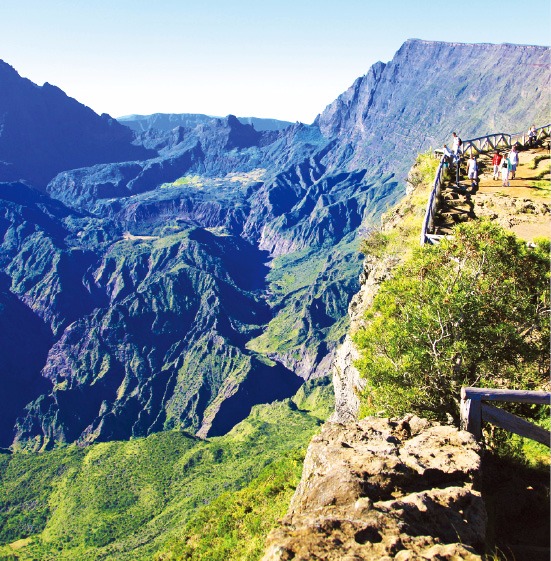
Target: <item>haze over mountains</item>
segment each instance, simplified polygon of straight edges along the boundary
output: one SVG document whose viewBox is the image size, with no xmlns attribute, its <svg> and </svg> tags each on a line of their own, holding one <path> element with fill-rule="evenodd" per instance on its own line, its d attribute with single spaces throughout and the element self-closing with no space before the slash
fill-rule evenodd
<svg viewBox="0 0 551 561">
<path fill-rule="evenodd" d="M 179 126 L 189 128 L 193 128 L 197 125 L 207 123 L 212 120 L 221 117 L 215 117 L 202 114 L 169 114 L 158 113 L 151 115 L 130 115 L 117 118 L 117 121 L 137 132 L 147 131 L 152 128 L 167 131 Z M 272 119 L 249 117 L 237 117 L 242 124 L 248 124 L 253 126 L 257 131 L 274 130 L 281 130 L 291 125 L 291 122 Z"/>
<path fill-rule="evenodd" d="M 445 143 L 454 129 L 465 139 L 488 132 L 518 132 L 549 116 L 549 48 L 511 45 L 466 45 L 407 40 L 389 64 L 377 63 L 308 125 L 296 123 L 280 130 L 260 130 L 231 116 L 220 119 L 177 120 L 177 127 L 160 126 L 155 115 L 139 133 L 104 115 L 99 116 L 51 85 L 37 86 L 0 62 L 0 182 L 0 326 L 4 335 L 0 344 L 0 446 L 50 447 L 59 442 L 124 439 L 178 426 L 202 436 L 222 434 L 248 415 L 252 405 L 291 396 L 305 379 L 330 374 L 331 356 L 346 330 L 346 307 L 356 290 L 361 261 L 356 241 L 403 192 L 403 179 L 418 152 Z"/>
</svg>

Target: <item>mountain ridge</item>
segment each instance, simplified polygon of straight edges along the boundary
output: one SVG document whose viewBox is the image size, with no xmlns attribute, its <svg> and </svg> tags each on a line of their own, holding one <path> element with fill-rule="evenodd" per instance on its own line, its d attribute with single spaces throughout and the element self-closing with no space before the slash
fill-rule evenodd
<svg viewBox="0 0 551 561">
<path fill-rule="evenodd" d="M 0 62 L 0 181 L 16 181 L 24 179 L 43 190 L 50 179 L 62 170 L 100 163 L 142 158 L 152 154 L 148 150 L 132 144 L 132 133 L 106 114 L 99 116 L 90 109 L 67 95 L 60 89 L 46 82 L 42 87 L 19 75 L 15 69 L 4 61 Z"/>
<path fill-rule="evenodd" d="M 200 124 L 204 124 L 214 119 L 221 119 L 221 116 L 213 116 L 202 114 L 178 113 L 155 113 L 148 115 L 135 114 L 117 117 L 117 121 L 137 132 L 144 132 L 150 129 L 157 129 L 166 132 L 180 126 L 187 128 L 192 128 Z M 237 117 L 242 124 L 246 124 L 253 125 L 256 131 L 265 131 L 280 130 L 292 125 L 292 122 L 269 118 L 247 117 Z"/>
</svg>

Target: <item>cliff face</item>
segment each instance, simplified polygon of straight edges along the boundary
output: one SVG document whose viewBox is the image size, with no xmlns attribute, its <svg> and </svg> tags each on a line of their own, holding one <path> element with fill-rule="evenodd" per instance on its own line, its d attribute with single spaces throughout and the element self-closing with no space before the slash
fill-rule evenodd
<svg viewBox="0 0 551 561">
<path fill-rule="evenodd" d="M 457 131 L 462 138 L 472 138 L 482 132 L 512 132 L 527 131 L 532 122 L 547 124 L 550 110 L 548 92 L 551 78 L 549 74 L 550 52 L 547 47 L 433 42 L 412 39 L 406 41 L 389 64 L 377 63 L 319 115 L 315 122 L 326 135 L 339 138 L 339 146 L 331 156 L 332 162 L 336 164 L 348 153 L 347 167 L 358 166 L 390 170 L 404 174 L 413 156 L 431 146 L 437 147 L 448 141 L 452 131 Z"/>
<path fill-rule="evenodd" d="M 346 423 L 357 420 L 360 404 L 358 394 L 365 386 L 365 380 L 361 378 L 359 373 L 353 363 L 360 358 L 358 352 L 352 340 L 351 335 L 347 334 L 343 343 L 336 351 L 333 363 L 333 382 L 335 394 L 335 410 L 329 421 L 333 422 Z M 363 269 L 359 279 L 360 291 L 354 295 L 349 306 L 350 332 L 352 333 L 361 326 L 362 317 L 373 301 L 379 286 L 390 274 L 399 261 L 398 257 L 390 256 L 380 260 L 369 256 L 364 260 Z"/>
<path fill-rule="evenodd" d="M 345 425 L 326 423 L 319 435 L 312 439 L 305 458 L 303 474 L 288 511 L 279 528 L 269 533 L 264 561 L 323 559 L 327 561 L 348 559 L 377 560 L 393 558 L 402 561 L 422 559 L 463 559 L 473 561 L 482 558 L 486 527 L 486 512 L 480 493 L 474 489 L 480 464 L 480 449 L 471 434 L 450 427 L 435 425 L 414 416 L 395 421 L 373 418 Z"/>
</svg>

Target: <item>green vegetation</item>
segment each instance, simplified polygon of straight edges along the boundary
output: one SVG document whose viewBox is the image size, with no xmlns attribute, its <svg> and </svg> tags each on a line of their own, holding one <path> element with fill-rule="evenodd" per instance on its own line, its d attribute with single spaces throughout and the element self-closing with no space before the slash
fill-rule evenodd
<svg viewBox="0 0 551 561">
<path fill-rule="evenodd" d="M 432 185 L 433 184 L 440 161 L 440 159 L 435 156 L 431 147 L 429 150 L 423 153 L 420 153 L 417 157 L 413 168 L 408 177 L 408 182 L 412 184 L 414 188 L 424 185 Z M 447 168 L 445 168 L 444 173 L 448 173 Z"/>
<path fill-rule="evenodd" d="M 267 277 L 270 288 L 270 302 L 277 312 L 260 336 L 248 342 L 247 347 L 257 352 L 266 354 L 295 352 L 297 359 L 303 352 L 302 347 L 308 344 L 308 350 L 315 353 L 315 347 L 323 341 L 336 342 L 344 336 L 348 325 L 346 316 L 342 318 L 342 310 L 346 309 L 347 293 L 356 282 L 361 263 L 358 257 L 358 240 L 347 237 L 337 244 L 329 251 L 322 248 L 297 251 L 277 258 L 273 261 L 272 268 Z M 317 318 L 311 316 L 315 301 L 323 302 L 322 306 L 328 313 L 329 317 Z"/>
<path fill-rule="evenodd" d="M 551 166 L 549 165 L 548 165 L 537 174 L 534 178 L 536 180 L 542 180 L 546 178 L 547 175 L 548 177 L 551 171 Z M 550 182 L 548 181 L 547 181 L 548 183 Z"/>
<path fill-rule="evenodd" d="M 551 158 L 550 154 L 540 154 L 536 156 L 535 156 L 530 165 L 530 169 L 537 169 L 538 166 L 540 162 Z"/>
<path fill-rule="evenodd" d="M 335 399 L 333 387 L 330 376 L 326 377 L 312 379 L 304 383 L 291 400 L 295 403 L 300 410 L 309 412 L 312 415 L 322 420 L 328 419 L 335 409 Z"/>
<path fill-rule="evenodd" d="M 537 181 L 531 181 L 531 187 L 539 191 L 541 195 L 547 195 L 551 194 L 551 182 L 548 180 L 539 180 Z"/>
<path fill-rule="evenodd" d="M 267 532 L 285 511 L 300 472 L 300 459 L 311 437 L 321 422 L 319 418 L 298 407 L 292 400 L 254 407 L 249 417 L 224 436 L 203 441 L 180 431 L 170 431 L 128 441 L 96 444 L 82 449 L 70 446 L 43 453 L 0 454 L 0 559 L 112 560 L 151 560 L 155 553 L 191 547 L 194 556 L 189 559 L 216 559 L 224 557 L 205 557 L 207 549 L 200 545 L 210 535 L 219 544 L 213 549 L 214 553 L 241 546 L 245 560 L 248 549 L 259 550 Z M 202 539 L 192 547 L 185 536 L 199 535 Z M 296 398 L 298 403 L 307 403 L 310 395 L 307 391 Z M 211 520 L 210 514 L 224 512 L 224 517 L 216 521 Z M 312 391 L 320 391 L 327 383 L 312 384 Z M 238 516 L 240 505 L 246 510 L 243 520 Z M 215 535 L 231 527 L 236 527 L 226 535 Z"/>
<path fill-rule="evenodd" d="M 155 561 L 175 560 L 200 561 L 248 561 L 261 558 L 264 548 L 265 535 L 276 525 L 277 520 L 284 515 L 293 493 L 300 479 L 304 455 L 302 451 L 296 450 L 287 454 L 284 458 L 269 465 L 245 488 L 235 493 L 224 493 L 209 505 L 197 511 L 177 537 L 170 540 L 155 557 Z"/>
<path fill-rule="evenodd" d="M 532 251 L 513 235 L 488 222 L 471 222 L 455 227 L 454 239 L 442 241 L 440 245 L 419 247 L 395 272 L 393 278 L 383 283 L 365 319 L 366 325 L 354 336 L 362 355 L 357 367 L 369 383 L 362 397 L 362 415 L 378 413 L 391 416 L 412 412 L 442 420 L 459 418 L 458 400 L 461 386 L 476 386 L 536 389 L 545 381 L 548 372 L 549 310 L 548 281 L 549 243 L 540 241 Z"/>
</svg>

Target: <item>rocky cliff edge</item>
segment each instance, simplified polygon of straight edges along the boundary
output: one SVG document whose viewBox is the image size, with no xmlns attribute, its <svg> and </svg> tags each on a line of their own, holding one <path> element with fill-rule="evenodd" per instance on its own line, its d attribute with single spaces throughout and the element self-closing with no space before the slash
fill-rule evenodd
<svg viewBox="0 0 551 561">
<path fill-rule="evenodd" d="M 372 561 L 395 560 L 400 561 L 482 559 L 477 552 L 483 547 L 486 527 L 486 511 L 480 494 L 476 489 L 476 479 L 480 464 L 480 448 L 469 433 L 448 426 L 436 425 L 412 415 L 396 421 L 371 417 L 351 424 L 326 423 L 320 434 L 311 441 L 305 460 L 302 478 L 293 498 L 288 513 L 279 527 L 269 533 L 264 561 Z"/>
</svg>

